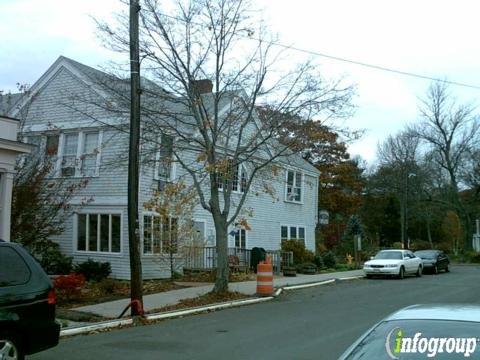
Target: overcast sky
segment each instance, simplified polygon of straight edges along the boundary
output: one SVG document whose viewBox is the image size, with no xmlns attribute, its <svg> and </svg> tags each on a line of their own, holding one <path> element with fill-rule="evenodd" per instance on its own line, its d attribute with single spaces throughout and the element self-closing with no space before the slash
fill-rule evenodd
<svg viewBox="0 0 480 360">
<path fill-rule="evenodd" d="M 375 0 L 288 0 L 252 0 L 257 7 L 264 10 L 263 16 L 273 32 L 278 33 L 282 43 L 326 54 L 427 76 L 480 86 L 479 1 L 407 0 L 397 1 Z M 91 18 L 108 19 L 115 10 L 122 6 L 117 0 L 0 0 L 0 89 L 14 91 L 16 82 L 33 84 L 61 54 L 91 66 L 105 65 L 113 55 L 102 48 L 95 34 L 95 26 Z M 377 142 L 401 129 L 406 123 L 417 121 L 417 102 L 429 85 L 429 81 L 399 75 L 319 57 L 325 77 L 344 76 L 357 87 L 356 112 L 347 125 L 368 130 L 364 138 L 350 147 L 351 153 L 360 155 L 371 163 L 374 159 Z M 480 90 L 452 85 L 451 90 L 462 102 L 476 102 Z"/>
</svg>

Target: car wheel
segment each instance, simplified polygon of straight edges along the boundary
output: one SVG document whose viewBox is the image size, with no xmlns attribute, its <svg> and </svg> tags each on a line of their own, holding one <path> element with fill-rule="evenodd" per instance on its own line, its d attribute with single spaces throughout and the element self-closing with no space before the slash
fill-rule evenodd
<svg viewBox="0 0 480 360">
<path fill-rule="evenodd" d="M 445 272 L 450 272 L 449 266 L 447 265 L 446 264 Z"/>
<path fill-rule="evenodd" d="M 439 270 L 438 272 L 438 267 L 436 264 L 433 269 L 433 273 L 436 274 L 438 274 Z"/>
<path fill-rule="evenodd" d="M 422 275 L 423 270 L 421 265 L 420 265 L 417 270 L 416 275 L 417 277 L 421 277 Z"/>
<path fill-rule="evenodd" d="M 0 359 L 5 360 L 24 360 L 24 355 L 21 347 L 20 342 L 17 337 L 13 334 L 6 332 L 0 332 Z"/>
<path fill-rule="evenodd" d="M 372 275 L 368 274 L 366 276 L 367 279 L 371 279 L 372 277 Z"/>
<path fill-rule="evenodd" d="M 399 273 L 398 278 L 400 279 L 404 279 L 405 273 L 404 267 L 402 266 L 399 271 Z"/>
</svg>

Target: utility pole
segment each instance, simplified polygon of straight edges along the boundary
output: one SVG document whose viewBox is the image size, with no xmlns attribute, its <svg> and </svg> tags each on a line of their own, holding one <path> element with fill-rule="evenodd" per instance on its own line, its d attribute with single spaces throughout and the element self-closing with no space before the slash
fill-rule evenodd
<svg viewBox="0 0 480 360">
<path fill-rule="evenodd" d="M 139 183 L 139 149 L 140 127 L 140 74 L 139 51 L 139 14 L 140 8 L 138 0 L 130 0 L 130 79 L 131 89 L 130 122 L 129 157 L 128 176 L 128 226 L 130 265 L 131 287 L 131 316 L 143 315 L 143 291 L 142 270 L 140 252 L 139 227 L 138 201 Z"/>
</svg>

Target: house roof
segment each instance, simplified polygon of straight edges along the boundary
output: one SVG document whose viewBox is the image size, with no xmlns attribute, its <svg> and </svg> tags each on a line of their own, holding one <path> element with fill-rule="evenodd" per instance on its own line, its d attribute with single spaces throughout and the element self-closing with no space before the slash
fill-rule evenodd
<svg viewBox="0 0 480 360">
<path fill-rule="evenodd" d="M 102 97 L 111 98 L 118 97 L 119 92 L 128 94 L 130 90 L 128 79 L 123 79 L 86 65 L 64 56 L 60 56 L 41 78 L 33 85 L 30 92 L 32 95 L 42 87 L 49 77 L 53 75 L 58 67 L 63 65 L 72 71 L 84 81 L 96 90 Z M 183 125 L 187 124 L 191 121 L 191 125 L 195 125 L 193 118 L 189 118 L 187 109 L 180 99 L 169 96 L 168 92 L 149 79 L 142 77 L 141 79 L 144 90 L 144 106 L 158 107 L 159 100 L 159 96 L 147 96 L 150 94 L 162 92 L 167 96 L 162 96 L 163 102 L 168 101 L 165 99 L 171 99 L 166 106 L 183 117 Z M 291 153 L 278 159 L 279 162 L 285 165 L 299 168 L 311 173 L 320 174 L 317 169 L 298 154 Z M 230 107 L 234 104 L 234 99 L 244 96 L 243 90 L 225 92 L 220 100 L 219 107 L 220 114 L 227 112 Z M 206 94 L 201 96 L 205 99 L 207 111 L 213 109 L 213 94 Z M 15 103 L 19 102 L 22 94 L 14 94 Z M 1 102 L 0 104 L 0 114 L 1 112 Z M 9 111 L 13 108 L 9 106 Z"/>
</svg>

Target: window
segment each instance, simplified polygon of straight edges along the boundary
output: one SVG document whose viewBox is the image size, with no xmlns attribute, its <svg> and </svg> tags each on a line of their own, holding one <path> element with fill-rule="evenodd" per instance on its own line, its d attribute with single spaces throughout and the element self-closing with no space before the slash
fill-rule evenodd
<svg viewBox="0 0 480 360">
<path fill-rule="evenodd" d="M 31 273 L 29 268 L 20 255 L 17 251 L 11 248 L 7 247 L 0 247 L 0 262 L 2 270 L 0 272 L 0 287 L 20 285 L 24 284 L 29 281 Z"/>
<path fill-rule="evenodd" d="M 61 168 L 61 176 L 68 177 L 75 176 L 76 167 L 76 163 L 78 143 L 78 134 L 65 134 L 64 139 L 62 159 Z"/>
<path fill-rule="evenodd" d="M 302 179 L 303 175 L 299 172 L 289 170 L 287 171 L 286 190 L 286 201 L 297 202 L 302 202 Z"/>
<path fill-rule="evenodd" d="M 81 160 L 82 161 L 81 168 L 81 174 L 84 176 L 92 176 L 96 175 L 97 162 L 98 152 L 98 145 L 99 135 L 98 131 L 93 133 L 85 133 L 83 139 L 82 151 Z"/>
<path fill-rule="evenodd" d="M 235 234 L 235 247 L 245 249 L 246 247 L 246 230 L 244 229 L 237 229 L 236 233 Z"/>
<path fill-rule="evenodd" d="M 161 138 L 161 142 L 158 157 L 158 161 L 157 176 L 158 180 L 161 180 L 167 182 L 171 180 L 172 174 L 173 152 L 173 137 L 169 135 L 162 134 Z"/>
<path fill-rule="evenodd" d="M 59 140 L 59 136 L 57 135 L 48 135 L 46 140 L 45 155 L 48 161 L 52 161 L 53 164 L 55 164 L 57 155 L 58 153 Z"/>
<path fill-rule="evenodd" d="M 233 161 L 229 160 L 228 162 L 226 171 L 222 172 L 217 172 L 217 187 L 222 190 L 227 188 L 231 185 L 231 191 L 238 192 L 242 193 L 246 190 L 247 180 L 246 172 L 243 166 L 238 164 L 234 165 Z"/>
<path fill-rule="evenodd" d="M 174 253 L 176 253 L 178 249 L 178 228 L 177 219 L 172 217 L 164 218 L 152 215 L 144 215 L 143 222 L 143 246 L 145 254 Z"/>
<path fill-rule="evenodd" d="M 305 227 L 297 226 L 281 226 L 281 241 L 290 240 L 297 240 L 303 242 L 305 245 Z"/>
<path fill-rule="evenodd" d="M 121 233 L 121 214 L 77 214 L 77 250 L 82 251 L 105 252 L 116 253 L 120 253 Z"/>
</svg>

